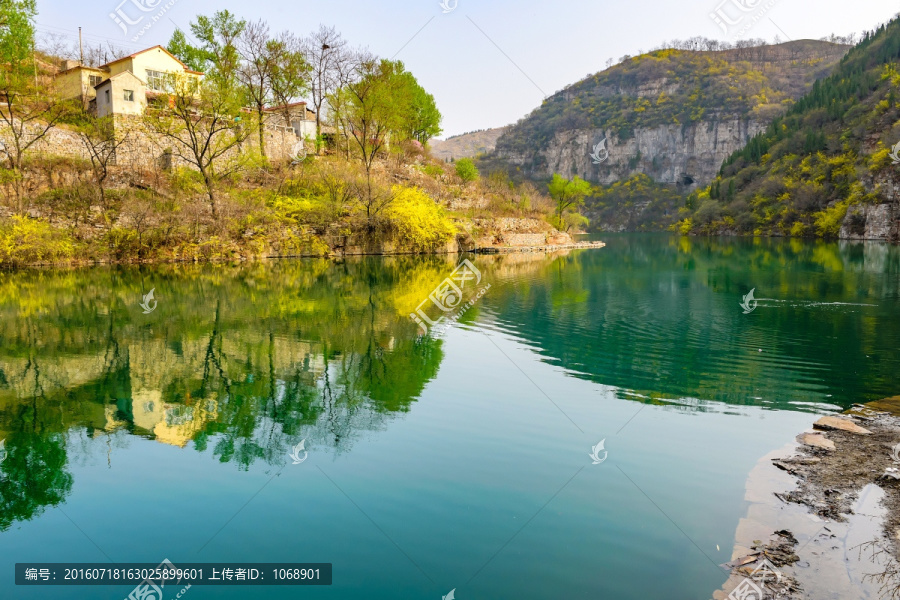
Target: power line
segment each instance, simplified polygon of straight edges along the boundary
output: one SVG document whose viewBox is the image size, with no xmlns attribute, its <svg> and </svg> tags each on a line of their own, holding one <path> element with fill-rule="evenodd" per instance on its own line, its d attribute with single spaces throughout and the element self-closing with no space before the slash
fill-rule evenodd
<svg viewBox="0 0 900 600">
<path fill-rule="evenodd" d="M 117 46 L 130 47 L 140 49 L 145 47 L 128 41 L 115 40 L 107 36 L 83 32 L 83 36 L 87 38 L 91 38 L 91 41 L 111 44 Z M 78 34 L 77 30 L 73 30 L 60 27 L 36 23 L 36 29 L 41 30 L 45 33 L 60 35 L 77 39 Z"/>
</svg>

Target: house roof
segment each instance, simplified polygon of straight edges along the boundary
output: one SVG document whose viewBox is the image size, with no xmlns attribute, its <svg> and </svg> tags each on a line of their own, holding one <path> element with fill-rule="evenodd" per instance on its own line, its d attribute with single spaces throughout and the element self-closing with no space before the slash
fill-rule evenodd
<svg viewBox="0 0 900 600">
<path fill-rule="evenodd" d="M 102 67 L 108 67 L 111 65 L 127 60 L 132 59 L 139 55 L 153 50 L 160 49 L 176 61 L 183 67 L 185 71 L 192 74 L 203 75 L 202 72 L 192 70 L 184 63 L 164 47 L 160 45 L 157 45 L 152 47 L 145 49 L 102 65 Z"/>
<path fill-rule="evenodd" d="M 305 107 L 311 112 L 315 112 L 307 107 L 307 102 L 303 101 L 288 104 L 270 107 L 265 108 L 264 111 L 269 112 L 273 112 L 282 110 L 287 109 Z"/>
<path fill-rule="evenodd" d="M 146 83 L 135 75 L 130 71 L 123 71 L 105 80 L 94 86 L 94 89 L 99 89 L 108 83 L 112 82 L 114 80 L 123 77 L 129 76 L 135 79 L 143 85 L 146 85 Z"/>
<path fill-rule="evenodd" d="M 102 69 L 94 67 L 91 67 L 83 65 L 76 65 L 76 66 L 63 70 L 57 72 L 56 75 L 61 75 L 77 70 L 81 69 L 90 71 L 94 71 L 99 73 L 103 73 Z"/>
</svg>

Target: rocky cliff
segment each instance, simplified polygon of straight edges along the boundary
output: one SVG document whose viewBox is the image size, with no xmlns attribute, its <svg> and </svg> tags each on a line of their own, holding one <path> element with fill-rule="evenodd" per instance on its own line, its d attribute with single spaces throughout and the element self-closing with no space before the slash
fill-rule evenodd
<svg viewBox="0 0 900 600">
<path fill-rule="evenodd" d="M 555 173 L 578 176 L 591 181 L 608 185 L 641 172 L 658 182 L 676 184 L 683 187 L 708 183 L 714 178 L 719 167 L 727 157 L 744 146 L 751 137 L 764 130 L 765 124 L 750 119 L 733 118 L 722 121 L 704 121 L 687 125 L 664 125 L 653 128 L 636 128 L 631 137 L 623 138 L 607 128 L 559 131 L 539 154 L 540 158 L 531 173 L 536 177 L 548 177 Z M 510 154 L 505 157 L 508 162 L 521 168 L 529 166 L 532 157 L 524 153 Z M 604 140 L 605 152 L 595 156 L 593 148 Z"/>
<path fill-rule="evenodd" d="M 689 188 L 710 183 L 726 158 L 742 147 L 809 90 L 816 79 L 829 73 L 848 50 L 848 46 L 821 41 L 806 40 L 771 46 L 764 45 L 711 51 L 669 49 L 625 59 L 622 63 L 583 80 L 548 98 L 543 105 L 500 136 L 492 159 L 532 179 L 546 179 L 556 172 L 566 176 L 578 175 L 595 183 L 610 184 L 642 172 L 657 182 Z"/>
</svg>

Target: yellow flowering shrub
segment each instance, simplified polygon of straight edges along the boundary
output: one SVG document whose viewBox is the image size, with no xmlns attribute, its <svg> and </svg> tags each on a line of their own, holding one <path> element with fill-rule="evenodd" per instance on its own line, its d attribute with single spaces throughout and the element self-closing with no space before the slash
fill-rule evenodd
<svg viewBox="0 0 900 600">
<path fill-rule="evenodd" d="M 442 207 L 420 189 L 412 187 L 394 186 L 392 190 L 394 199 L 387 211 L 386 215 L 397 234 L 398 240 L 403 247 L 414 252 L 426 252 L 438 249 L 452 239 L 456 232 L 456 228 L 446 216 Z"/>
</svg>

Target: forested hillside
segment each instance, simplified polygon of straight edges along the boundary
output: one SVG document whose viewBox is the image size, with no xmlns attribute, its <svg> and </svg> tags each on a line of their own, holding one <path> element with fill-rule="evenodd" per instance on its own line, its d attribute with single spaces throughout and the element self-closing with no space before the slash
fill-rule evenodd
<svg viewBox="0 0 900 600">
<path fill-rule="evenodd" d="M 811 91 L 748 143 L 746 147 L 730 156 L 711 185 L 688 198 L 686 218 L 679 223 L 682 232 L 712 233 L 723 232 L 832 237 L 897 237 L 897 159 L 891 157 L 892 149 L 900 140 L 900 105 L 897 100 L 900 83 L 900 20 L 895 20 L 869 33 L 846 55 L 833 74 L 815 83 Z"/>
</svg>

